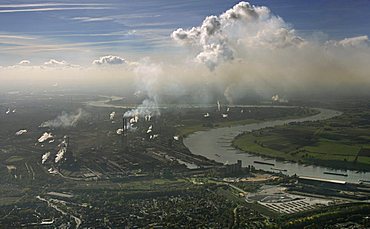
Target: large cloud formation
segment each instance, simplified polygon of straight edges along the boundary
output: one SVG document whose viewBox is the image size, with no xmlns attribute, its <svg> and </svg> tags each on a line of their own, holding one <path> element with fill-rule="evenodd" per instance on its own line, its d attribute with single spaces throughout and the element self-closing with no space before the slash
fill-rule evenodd
<svg viewBox="0 0 370 229">
<path fill-rule="evenodd" d="M 14 91 L 22 83 L 37 79 L 37 85 L 53 85 L 56 81 L 60 85 L 81 90 L 81 85 L 90 90 L 103 87 L 108 92 L 127 93 L 128 98 L 136 92 L 152 104 L 152 111 L 158 104 L 176 102 L 216 103 L 216 101 L 232 103 L 251 101 L 262 98 L 270 100 L 273 95 L 278 95 L 291 101 L 298 96 L 305 99 L 313 95 L 321 96 L 360 95 L 369 94 L 370 82 L 369 72 L 370 44 L 368 36 L 349 37 L 336 40 L 328 40 L 327 35 L 320 33 L 301 35 L 288 23 L 264 6 L 254 6 L 246 2 L 240 2 L 220 15 L 206 17 L 200 25 L 192 28 L 179 28 L 170 35 L 178 46 L 175 52 L 155 52 L 152 58 L 143 58 L 139 56 L 137 60 L 127 60 L 115 55 L 104 55 L 93 61 L 91 65 L 79 68 L 65 67 L 71 65 L 63 61 L 52 61 L 54 66 L 61 62 L 61 67 L 42 65 L 38 67 L 27 64 L 19 64 L 12 67 L 0 68 L 1 87 L 10 88 L 11 80 L 14 84 Z M 144 102 L 142 106 L 150 104 Z"/>
<path fill-rule="evenodd" d="M 222 90 L 226 100 L 233 104 L 234 99 L 242 98 L 251 94 L 257 94 L 268 99 L 276 93 L 294 96 L 298 94 L 324 94 L 357 93 L 364 92 L 370 84 L 368 63 L 370 59 L 370 44 L 368 36 L 347 37 L 341 40 L 333 40 L 325 41 L 314 34 L 303 37 L 288 23 L 278 16 L 274 15 L 267 7 L 252 5 L 246 2 L 241 2 L 218 16 L 207 16 L 199 26 L 186 29 L 180 28 L 172 32 L 171 37 L 175 42 L 189 50 L 191 61 L 204 65 L 210 70 L 209 76 L 210 84 L 216 84 L 216 87 Z"/>
<path fill-rule="evenodd" d="M 197 51 L 195 61 L 206 64 L 212 71 L 219 64 L 226 61 L 243 56 L 240 51 L 244 51 L 249 47 L 254 48 L 259 47 L 272 49 L 293 46 L 299 46 L 304 44 L 304 40 L 300 37 L 296 35 L 293 29 L 279 17 L 272 15 L 270 11 L 267 7 L 254 6 L 246 2 L 240 2 L 232 8 L 218 16 L 207 16 L 200 26 L 189 29 L 185 29 L 179 28 L 171 34 L 171 37 L 180 44 L 194 48 Z M 243 45 L 243 49 L 239 48 Z"/>
</svg>

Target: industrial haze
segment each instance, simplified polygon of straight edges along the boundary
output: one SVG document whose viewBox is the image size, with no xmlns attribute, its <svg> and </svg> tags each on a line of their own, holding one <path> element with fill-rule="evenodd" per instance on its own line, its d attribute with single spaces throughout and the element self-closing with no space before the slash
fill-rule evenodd
<svg viewBox="0 0 370 229">
<path fill-rule="evenodd" d="M 370 224 L 370 102 L 370 78 L 369 1 L 324 1 L 240 1 L 236 0 L 174 1 L 155 0 L 133 1 L 35 1 L 17 0 L 0 3 L 0 228 L 276 228 L 367 228 Z"/>
</svg>

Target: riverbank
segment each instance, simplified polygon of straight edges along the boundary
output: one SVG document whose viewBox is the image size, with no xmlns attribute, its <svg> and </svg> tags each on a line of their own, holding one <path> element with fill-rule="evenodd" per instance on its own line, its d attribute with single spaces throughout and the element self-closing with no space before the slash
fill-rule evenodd
<svg viewBox="0 0 370 229">
<path fill-rule="evenodd" d="M 308 117 L 295 119 L 284 120 L 268 121 L 240 126 L 217 128 L 206 131 L 201 131 L 190 135 L 184 139 L 184 145 L 189 149 L 191 153 L 204 156 L 211 160 L 226 164 L 234 163 L 238 160 L 242 160 L 243 166 L 253 165 L 257 169 L 271 172 L 276 171 L 273 169 L 284 169 L 283 174 L 288 175 L 308 176 L 326 179 L 337 179 L 348 182 L 354 183 L 358 183 L 362 180 L 366 180 L 370 178 L 370 173 L 359 172 L 350 170 L 346 171 L 347 177 L 339 177 L 329 174 L 324 173 L 329 171 L 333 172 L 342 173 L 344 172 L 340 170 L 333 170 L 332 168 L 324 166 L 308 165 L 294 162 L 278 160 L 244 152 L 231 146 L 232 142 L 236 136 L 245 132 L 249 132 L 277 126 L 283 126 L 292 123 L 302 123 L 306 122 L 311 125 L 314 121 L 327 120 L 341 115 L 342 112 L 326 109 L 317 108 L 320 112 L 319 114 Z M 260 161 L 274 164 L 274 166 L 259 164 L 255 164 L 254 161 Z"/>
<path fill-rule="evenodd" d="M 185 137 L 196 132 L 201 131 L 207 131 L 214 128 L 218 128 L 238 126 L 246 125 L 256 123 L 260 123 L 268 121 L 294 119 L 312 116 L 318 114 L 319 112 L 318 110 L 302 107 L 281 107 L 275 106 L 277 107 L 273 107 L 259 106 L 257 105 L 253 108 L 261 108 L 261 109 L 265 108 L 270 109 L 269 113 L 274 113 L 273 108 L 278 109 L 296 109 L 291 111 L 294 114 L 286 114 L 282 115 L 277 113 L 275 116 L 264 118 L 263 113 L 261 116 L 253 117 L 253 118 L 246 116 L 245 119 L 240 120 L 226 119 L 214 121 L 214 120 L 205 119 L 201 121 L 198 119 L 191 120 L 187 120 L 183 125 L 177 126 L 177 135 Z M 244 105 L 240 105 L 232 108 L 242 110 Z M 247 107 L 251 108 L 250 106 Z"/>
<path fill-rule="evenodd" d="M 357 116 L 351 113 L 346 113 L 341 116 L 333 119 L 320 121 L 316 123 L 298 123 L 253 131 L 254 132 L 246 132 L 237 136 L 232 143 L 233 147 L 237 148 L 245 152 L 276 159 L 295 162 L 308 165 L 316 165 L 329 167 L 335 169 L 365 171 L 370 171 L 370 145 L 367 139 L 368 137 L 366 133 L 370 132 L 370 127 L 358 127 L 354 125 L 361 119 L 361 115 Z"/>
</svg>

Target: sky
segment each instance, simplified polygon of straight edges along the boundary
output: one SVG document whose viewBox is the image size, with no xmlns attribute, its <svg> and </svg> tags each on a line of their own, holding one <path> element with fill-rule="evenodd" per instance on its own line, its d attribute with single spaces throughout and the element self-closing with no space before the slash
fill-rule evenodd
<svg viewBox="0 0 370 229">
<path fill-rule="evenodd" d="M 0 5 L 0 66 L 14 65 L 22 60 L 27 59 L 34 63 L 42 63 L 50 59 L 63 60 L 78 64 L 89 64 L 94 59 L 103 55 L 116 55 L 134 59 L 146 56 L 170 55 L 178 51 L 176 46 L 170 37 L 171 32 L 178 28 L 190 28 L 200 24 L 206 16 L 220 14 L 239 2 L 234 0 L 195 0 L 185 1 L 173 0 L 169 1 L 161 0 L 120 1 L 116 0 L 96 1 L 92 0 L 36 1 L 4 1 Z M 329 39 L 339 39 L 370 34 L 370 1 L 294 1 L 290 0 L 274 1 L 260 1 L 250 1 L 251 4 L 267 6 L 274 14 L 279 16 L 294 27 L 298 34 L 303 34 L 307 36 L 324 35 Z"/>
<path fill-rule="evenodd" d="M 370 1 L 349 1 L 257 0 L 248 2 L 229 0 L 206 0 L 172 1 L 156 0 L 124 1 L 113 0 L 99 1 L 95 0 L 33 1 L 26 0 L 12 1 L 2 0 L 0 6 L 0 90 L 17 90 L 21 88 L 61 88 L 90 89 L 103 88 L 107 91 L 127 91 L 144 94 L 150 101 L 159 102 L 164 95 L 183 98 L 190 95 L 205 102 L 221 97 L 230 104 L 246 96 L 270 98 L 278 94 L 284 100 L 300 95 L 308 97 L 313 94 L 338 94 L 369 93 L 370 81 L 369 73 L 370 51 Z"/>
</svg>

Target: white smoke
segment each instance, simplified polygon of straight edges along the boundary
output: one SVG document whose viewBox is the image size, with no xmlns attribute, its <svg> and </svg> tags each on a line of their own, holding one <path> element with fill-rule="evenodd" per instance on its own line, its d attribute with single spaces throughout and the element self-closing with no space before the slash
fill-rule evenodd
<svg viewBox="0 0 370 229">
<path fill-rule="evenodd" d="M 23 135 L 23 134 L 27 133 L 27 130 L 26 129 L 22 129 L 18 131 L 14 134 L 17 136 Z"/>
<path fill-rule="evenodd" d="M 67 152 L 68 143 L 67 140 L 67 136 L 65 136 L 63 140 L 59 145 L 60 148 L 59 149 L 55 157 L 55 163 L 59 163 L 64 157 L 66 152 Z"/>
<path fill-rule="evenodd" d="M 57 163 L 61 161 L 64 157 L 65 151 L 66 153 L 66 149 L 65 147 L 61 147 L 57 153 L 55 159 L 55 163 Z"/>
<path fill-rule="evenodd" d="M 273 95 L 271 99 L 272 99 L 273 102 L 286 103 L 288 103 L 288 100 L 284 98 L 282 98 L 277 94 L 275 95 Z"/>
<path fill-rule="evenodd" d="M 151 121 L 151 117 L 153 117 L 151 115 L 147 115 L 144 117 L 145 121 Z"/>
<path fill-rule="evenodd" d="M 138 91 L 145 93 L 148 98 L 143 101 L 138 107 L 132 110 L 128 111 L 124 113 L 124 117 L 143 117 L 150 120 L 151 116 L 159 116 L 160 112 L 158 102 L 159 104 L 159 93 L 161 89 L 161 80 L 158 78 L 163 74 L 161 66 L 156 64 L 151 63 L 149 59 L 145 59 L 138 64 L 134 70 L 136 77 L 136 83 Z"/>
<path fill-rule="evenodd" d="M 42 135 L 38 140 L 39 143 L 42 143 L 50 139 L 52 139 L 55 137 L 51 134 L 53 133 L 44 132 L 46 133 L 43 133 Z"/>
<path fill-rule="evenodd" d="M 154 126 L 150 125 L 146 133 L 148 134 L 152 132 L 153 130 L 152 131 L 153 127 Z"/>
<path fill-rule="evenodd" d="M 111 120 L 113 120 L 116 114 L 116 112 L 112 111 L 114 112 L 110 113 L 109 118 Z"/>
<path fill-rule="evenodd" d="M 277 95 L 273 95 L 271 99 L 273 100 L 271 101 L 279 101 L 279 95 L 275 94 Z"/>
<path fill-rule="evenodd" d="M 42 155 L 42 161 L 41 161 L 43 165 L 46 161 L 47 161 L 51 154 L 52 153 L 48 152 Z"/>
<path fill-rule="evenodd" d="M 74 113 L 67 113 L 63 111 L 61 115 L 57 116 L 55 119 L 44 122 L 39 126 L 42 127 L 46 127 L 57 128 L 61 127 L 62 128 L 71 127 L 75 127 L 79 121 L 80 121 L 84 118 L 87 117 L 87 113 L 80 108 Z"/>
<path fill-rule="evenodd" d="M 110 89 L 117 88 L 121 91 L 141 91 L 148 104 L 158 104 L 163 102 L 164 98 L 186 99 L 186 102 L 208 103 L 217 100 L 222 93 L 229 104 L 240 102 L 252 102 L 262 99 L 271 99 L 272 93 L 282 95 L 286 98 L 313 98 L 312 95 L 337 95 L 369 93 L 370 80 L 369 73 L 370 46 L 368 36 L 349 37 L 345 39 L 327 41 L 329 36 L 325 34 L 315 37 L 315 34 L 308 34 L 303 38 L 287 23 L 264 6 L 254 6 L 245 2 L 241 2 L 230 9 L 221 14 L 205 18 L 204 22 L 192 28 L 180 28 L 172 33 L 172 40 L 184 47 L 172 52 L 162 52 L 154 57 L 158 64 L 154 64 L 150 59 L 140 60 L 135 64 L 112 65 L 106 64 L 104 69 L 99 67 L 78 69 L 67 68 L 63 72 L 49 67 L 35 68 L 24 66 L 14 69 L 4 67 L 0 69 L 0 73 L 9 77 L 3 77 L 1 86 L 7 87 L 12 78 L 22 79 L 13 83 L 27 82 L 32 79 L 48 86 L 60 80 L 60 76 L 67 77 L 63 84 L 84 85 L 104 87 Z M 156 113 L 153 105 L 154 111 L 146 111 L 145 113 Z M 133 114 L 141 111 L 129 111 Z"/>
<path fill-rule="evenodd" d="M 230 9 L 218 16 L 210 16 L 206 18 L 200 26 L 189 29 L 184 29 L 180 28 L 173 32 L 171 37 L 180 44 L 191 47 L 195 52 L 195 62 L 204 63 L 210 70 L 214 70 L 219 64 L 242 56 L 246 47 L 260 47 L 272 49 L 289 47 L 290 46 L 299 46 L 303 44 L 304 40 L 296 35 L 293 29 L 279 17 L 273 15 L 267 7 L 254 6 L 246 2 L 240 2 Z"/>
<path fill-rule="evenodd" d="M 224 95 L 229 104 L 232 105 L 234 103 L 233 100 L 232 92 L 233 88 L 232 89 L 233 85 L 232 87 L 231 85 L 227 87 L 224 92 Z"/>
<path fill-rule="evenodd" d="M 347 94 L 367 92 L 370 85 L 370 80 L 368 76 L 369 68 L 368 62 L 370 58 L 370 42 L 368 36 L 349 37 L 342 40 L 327 40 L 325 33 L 321 38 L 315 38 L 313 34 L 304 38 L 300 37 L 294 29 L 280 17 L 275 15 L 266 7 L 252 5 L 246 2 L 240 2 L 230 9 L 219 15 L 206 17 L 200 25 L 192 28 L 179 28 L 171 34 L 172 39 L 187 50 L 192 61 L 191 66 L 195 69 L 193 75 L 199 76 L 206 74 L 201 66 L 206 66 L 210 70 L 206 84 L 211 85 L 223 92 L 225 97 L 230 105 L 238 99 L 254 96 L 250 99 L 271 98 L 271 91 L 283 93 L 288 97 L 280 98 L 281 102 L 286 102 L 290 96 L 306 94 L 336 94 L 340 93 Z M 361 87 L 361 91 L 353 90 Z"/>
<path fill-rule="evenodd" d="M 364 35 L 366 36 L 360 36 L 348 38 L 342 39 L 344 40 L 336 41 L 332 40 L 327 42 L 326 44 L 329 46 L 334 46 L 348 48 L 370 47 L 370 42 L 368 36 Z"/>
<path fill-rule="evenodd" d="M 159 107 L 158 106 L 154 101 L 147 99 L 146 99 L 136 108 L 132 110 L 130 110 L 124 113 L 124 117 L 149 117 L 156 116 L 160 115 Z"/>
<path fill-rule="evenodd" d="M 137 115 L 133 117 L 129 120 L 130 125 L 131 124 L 133 124 L 138 122 L 139 121 L 139 117 Z M 148 116 L 144 116 L 144 118 L 146 117 Z"/>
<path fill-rule="evenodd" d="M 116 130 L 117 135 L 122 135 L 124 130 L 121 128 L 120 128 Z"/>
<path fill-rule="evenodd" d="M 49 168 L 48 171 L 50 174 L 58 174 L 58 170 L 51 168 Z"/>
</svg>

